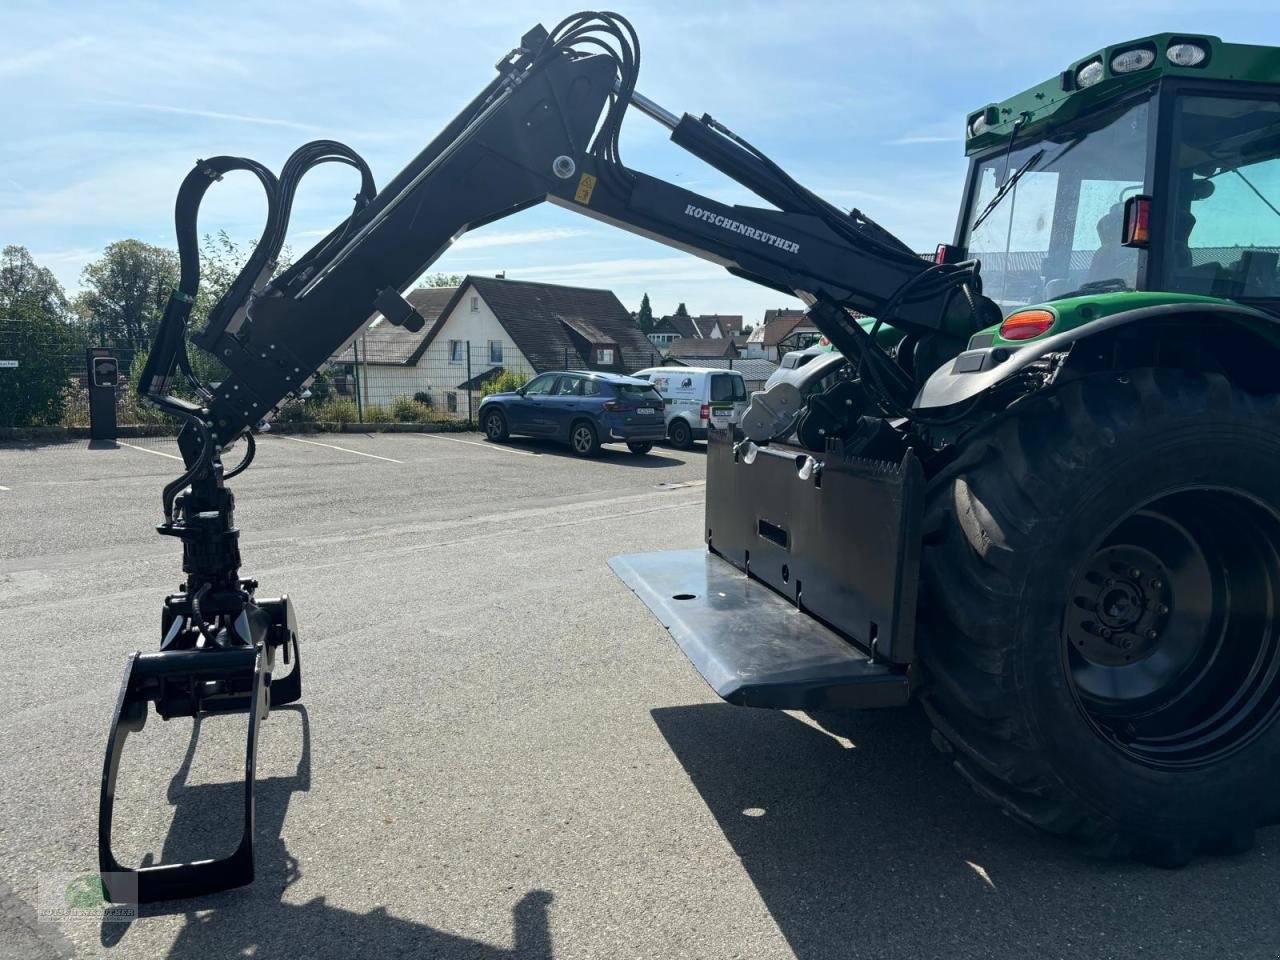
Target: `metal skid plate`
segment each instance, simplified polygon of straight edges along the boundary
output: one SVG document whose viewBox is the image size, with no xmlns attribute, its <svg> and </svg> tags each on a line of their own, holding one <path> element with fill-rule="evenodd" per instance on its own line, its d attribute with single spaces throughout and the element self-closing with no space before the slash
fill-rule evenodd
<svg viewBox="0 0 1280 960">
<path fill-rule="evenodd" d="M 913 662 L 920 537 L 924 482 L 919 462 L 908 452 L 900 464 L 845 456 L 837 449 L 821 455 L 787 445 L 735 444 L 729 434 L 716 432 L 709 440 L 705 534 L 710 549 L 881 659 L 905 665 Z"/>
<path fill-rule="evenodd" d="M 866 654 L 768 588 L 750 579 L 725 561 L 700 549 L 621 556 L 610 559 L 610 566 L 664 624 L 681 649 L 719 696 L 736 705 L 786 709 L 855 709 L 903 705 L 909 697 L 909 680 L 903 669 L 869 660 Z"/>
</svg>

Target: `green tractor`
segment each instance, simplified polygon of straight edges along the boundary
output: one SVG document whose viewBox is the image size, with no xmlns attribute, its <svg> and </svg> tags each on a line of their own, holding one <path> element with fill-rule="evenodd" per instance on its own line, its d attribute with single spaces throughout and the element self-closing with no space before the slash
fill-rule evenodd
<svg viewBox="0 0 1280 960">
<path fill-rule="evenodd" d="M 1246 849 L 1257 827 L 1280 818 L 1280 212 L 1280 50 L 1229 44 L 1212 37 L 1162 34 L 1100 50 L 1022 94 L 974 112 L 965 123 L 969 172 L 954 242 L 938 249 L 938 264 L 980 260 L 982 293 L 998 307 L 977 330 L 963 310 L 929 337 L 863 318 L 858 330 L 895 360 L 901 384 L 916 385 L 904 404 L 883 364 L 822 354 L 755 399 L 737 437 L 719 433 L 710 443 L 706 551 L 616 558 L 614 567 L 664 623 L 715 690 L 732 703 L 777 708 L 863 708 L 923 700 L 938 745 L 976 790 L 1021 820 L 1108 854 L 1179 866 L 1197 852 Z"/>
</svg>

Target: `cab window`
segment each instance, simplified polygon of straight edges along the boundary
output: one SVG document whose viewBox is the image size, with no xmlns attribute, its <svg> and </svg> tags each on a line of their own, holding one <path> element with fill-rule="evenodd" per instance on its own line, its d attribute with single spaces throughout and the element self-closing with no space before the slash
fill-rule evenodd
<svg viewBox="0 0 1280 960">
<path fill-rule="evenodd" d="M 571 376 L 561 376 L 555 391 L 555 395 L 560 396 L 571 396 L 580 395 L 583 381 L 580 378 Z"/>
<path fill-rule="evenodd" d="M 1280 99 L 1187 95 L 1180 98 L 1175 109 L 1175 166 L 1173 180 L 1171 248 L 1168 253 L 1170 290 L 1229 298 L 1270 298 L 1280 296 L 1276 265 L 1280 257 Z"/>
</svg>

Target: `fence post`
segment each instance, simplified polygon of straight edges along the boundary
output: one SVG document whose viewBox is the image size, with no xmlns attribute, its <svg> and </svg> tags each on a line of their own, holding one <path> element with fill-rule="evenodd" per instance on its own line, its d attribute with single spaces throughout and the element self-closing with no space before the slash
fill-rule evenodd
<svg viewBox="0 0 1280 960">
<path fill-rule="evenodd" d="M 469 338 L 466 342 L 466 367 L 467 421 L 469 429 L 474 426 L 472 418 L 472 388 L 471 380 L 472 376 L 471 359 L 471 344 Z"/>
<path fill-rule="evenodd" d="M 352 343 L 353 355 L 354 361 L 353 366 L 355 385 L 355 395 L 357 410 L 357 416 L 358 422 L 363 423 L 362 384 L 360 356 L 358 346 L 361 338 L 356 338 Z"/>
</svg>

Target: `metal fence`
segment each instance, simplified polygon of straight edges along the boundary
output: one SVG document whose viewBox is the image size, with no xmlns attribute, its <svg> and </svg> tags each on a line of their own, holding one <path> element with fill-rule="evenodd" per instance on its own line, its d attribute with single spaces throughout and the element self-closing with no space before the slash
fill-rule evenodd
<svg viewBox="0 0 1280 960">
<path fill-rule="evenodd" d="M 421 355 L 395 355 L 371 336 L 359 338 L 331 363 L 313 385 L 310 398 L 289 402 L 276 419 L 284 421 L 340 423 L 421 422 L 447 421 L 474 426 L 480 402 L 488 393 L 520 387 L 540 371 L 494 342 L 448 341 L 424 350 Z M 88 426 L 89 414 L 87 361 L 84 347 L 68 348 L 67 340 L 33 343 L 29 326 L 0 321 L 0 361 L 14 354 L 25 358 L 17 369 L 0 366 L 0 395 L 27 395 L 34 377 L 40 376 L 44 391 L 60 395 L 47 414 L 17 422 L 0 409 L 0 425 L 41 425 Z M 137 364 L 145 361 L 145 355 L 127 348 L 115 350 L 120 372 L 117 390 L 117 422 L 123 425 L 166 424 L 169 418 L 137 400 L 133 392 Z M 679 361 L 688 366 L 746 367 L 746 358 L 689 358 Z M 656 347 L 648 356 L 626 356 L 626 368 L 631 370 L 668 363 Z M 559 369 L 582 369 L 590 367 L 576 351 L 565 348 Z"/>
</svg>

